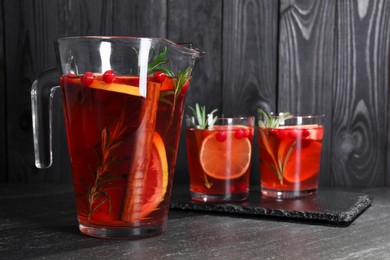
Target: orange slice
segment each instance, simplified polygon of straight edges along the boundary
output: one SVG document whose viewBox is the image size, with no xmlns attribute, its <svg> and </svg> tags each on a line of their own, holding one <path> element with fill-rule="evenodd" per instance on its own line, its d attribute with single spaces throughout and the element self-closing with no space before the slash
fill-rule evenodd
<svg viewBox="0 0 390 260">
<path fill-rule="evenodd" d="M 107 83 L 102 80 L 99 80 L 95 79 L 92 84 L 87 87 L 103 90 L 116 92 L 120 93 L 129 94 L 135 96 L 140 96 L 139 87 L 126 84 L 116 83 Z"/>
<path fill-rule="evenodd" d="M 211 134 L 204 139 L 201 146 L 199 158 L 203 169 L 206 174 L 216 179 L 226 180 L 227 179 L 234 179 L 243 175 L 248 169 L 250 165 L 251 155 L 252 149 L 250 140 L 247 138 L 237 139 L 234 135 L 235 131 L 226 130 L 227 138 L 222 142 L 217 140 L 218 132 Z M 219 126 L 219 131 L 222 131 Z"/>
<path fill-rule="evenodd" d="M 153 139 L 153 144 L 152 151 L 151 160 L 148 171 L 146 175 L 145 188 L 143 196 L 143 201 L 141 209 L 141 218 L 143 218 L 158 208 L 166 193 L 168 184 L 168 166 L 166 152 L 164 144 L 162 139 L 160 135 L 156 132 L 154 132 Z"/>
<path fill-rule="evenodd" d="M 96 77 L 93 81 L 88 87 L 92 88 L 97 89 L 116 92 L 121 93 L 128 94 L 136 96 L 140 96 L 139 87 L 137 86 L 133 86 L 128 84 L 118 83 L 107 83 L 100 78 Z M 71 81 L 72 84 L 76 84 L 83 85 L 79 77 L 75 78 L 67 78 L 68 81 Z"/>
<path fill-rule="evenodd" d="M 163 82 L 161 86 L 160 91 L 173 91 L 174 89 L 174 83 L 172 79 L 172 78 L 167 77 Z"/>
<path fill-rule="evenodd" d="M 320 164 L 321 152 L 322 147 L 321 143 L 317 141 L 311 140 L 307 147 L 301 149 L 300 153 L 297 153 L 296 148 L 292 153 L 288 162 L 285 169 L 284 178 L 288 181 L 292 183 L 305 181 L 310 178 L 319 173 L 320 168 Z"/>
</svg>

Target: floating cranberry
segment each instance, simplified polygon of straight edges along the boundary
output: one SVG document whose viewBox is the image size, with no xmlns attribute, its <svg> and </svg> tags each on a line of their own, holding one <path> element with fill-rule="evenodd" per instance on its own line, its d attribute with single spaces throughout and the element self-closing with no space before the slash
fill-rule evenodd
<svg viewBox="0 0 390 260">
<path fill-rule="evenodd" d="M 244 137 L 246 137 L 251 138 L 252 136 L 252 131 L 249 129 L 245 129 L 243 130 L 244 132 Z"/>
<path fill-rule="evenodd" d="M 304 137 L 305 138 L 310 136 L 310 132 L 306 129 L 303 129 L 301 134 L 303 138 Z"/>
<path fill-rule="evenodd" d="M 116 77 L 116 75 L 113 70 L 107 70 L 103 75 L 103 80 L 107 83 L 111 83 L 115 81 Z"/>
<path fill-rule="evenodd" d="M 242 129 L 237 129 L 235 132 L 235 136 L 237 139 L 241 139 L 246 136 L 244 130 Z"/>
<path fill-rule="evenodd" d="M 220 142 L 224 142 L 227 138 L 227 133 L 224 131 L 220 131 L 218 132 L 217 132 L 216 136 L 216 140 Z"/>
<path fill-rule="evenodd" d="M 91 72 L 87 72 L 82 76 L 81 77 L 81 83 L 86 86 L 87 86 L 91 85 L 94 79 L 94 74 Z"/>
<path fill-rule="evenodd" d="M 284 130 L 278 129 L 271 129 L 270 134 L 271 135 L 277 138 L 278 139 L 283 139 L 285 136 L 286 135 Z"/>
<path fill-rule="evenodd" d="M 153 76 L 155 80 L 161 83 L 165 80 L 167 76 L 166 75 L 166 74 L 160 71 L 158 71 L 154 73 Z"/>
</svg>

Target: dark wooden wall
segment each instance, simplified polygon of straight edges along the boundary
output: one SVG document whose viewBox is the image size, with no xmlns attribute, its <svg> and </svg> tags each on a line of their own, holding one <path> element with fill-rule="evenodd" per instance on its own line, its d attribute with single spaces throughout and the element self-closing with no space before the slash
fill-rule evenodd
<svg viewBox="0 0 390 260">
<path fill-rule="evenodd" d="M 82 35 L 125 35 L 163 37 L 179 42 L 192 42 L 207 52 L 207 56 L 201 61 L 191 86 L 187 101 L 188 106 L 198 101 L 210 108 L 218 107 L 225 115 L 254 114 L 259 107 L 269 110 L 322 113 L 326 113 L 326 132 L 320 182 L 322 186 L 390 186 L 389 119 L 389 92 L 388 83 L 389 67 L 390 1 L 384 0 L 296 0 L 91 0 L 2 0 L 0 7 L 0 182 L 69 182 L 71 178 L 61 107 L 56 107 L 54 165 L 50 170 L 37 170 L 34 166 L 30 101 L 30 86 L 41 70 L 56 64 L 52 41 L 59 37 Z M 185 144 L 181 141 L 175 183 L 188 183 Z M 256 152 L 253 159 L 252 176 L 253 185 L 258 182 L 258 161 Z"/>
</svg>

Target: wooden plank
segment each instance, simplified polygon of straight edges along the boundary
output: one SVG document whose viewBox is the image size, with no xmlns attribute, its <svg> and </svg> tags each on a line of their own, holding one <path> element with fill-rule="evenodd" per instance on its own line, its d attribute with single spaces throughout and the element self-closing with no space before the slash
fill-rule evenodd
<svg viewBox="0 0 390 260">
<path fill-rule="evenodd" d="M 331 111 L 332 90 L 331 92 L 333 70 L 334 36 L 335 4 L 335 0 L 317 1 L 297 1 L 281 0 L 280 13 L 279 74 L 278 104 L 277 109 L 279 112 L 284 111 L 301 114 L 326 114 L 325 131 L 321 164 L 320 185 L 329 185 L 331 149 Z"/>
<path fill-rule="evenodd" d="M 388 71 L 389 23 L 390 3 L 385 0 L 377 1 L 339 1 L 337 7 L 337 50 L 335 54 L 336 59 L 337 71 L 333 86 L 333 113 L 332 140 L 333 146 L 332 153 L 332 176 L 331 180 L 333 186 L 382 186 L 385 182 L 386 154 L 386 140 L 388 132 L 386 121 L 388 117 L 388 88 L 387 81 Z"/>
<path fill-rule="evenodd" d="M 217 108 L 221 109 L 221 80 L 222 66 L 221 62 L 222 44 L 222 0 L 209 1 L 197 0 L 183 0 L 179 1 L 169 0 L 168 3 L 169 8 L 168 13 L 168 26 L 167 37 L 174 42 L 193 42 L 197 47 L 206 52 L 206 55 L 200 59 L 196 69 L 188 91 L 185 106 L 191 105 L 192 107 L 197 102 L 207 107 L 208 111 Z M 175 178 L 175 183 L 188 183 L 188 173 L 185 140 L 185 122 L 183 122 L 179 151 L 177 161 Z M 189 114 L 190 112 L 187 108 L 185 113 Z"/>
<path fill-rule="evenodd" d="M 167 0 L 131 0 L 127 1 L 114 1 L 113 32 L 116 35 L 147 37 L 156 37 L 165 38 L 166 36 Z"/>
<path fill-rule="evenodd" d="M 277 72 L 278 46 L 278 2 L 265 0 L 259 1 L 249 0 L 241 1 L 229 0 L 224 2 L 223 29 L 223 76 L 222 91 L 223 111 L 224 115 L 229 116 L 248 115 L 257 116 L 257 109 L 260 108 L 267 111 L 275 111 L 276 107 Z M 256 131 L 253 142 L 253 149 L 251 171 L 251 183 L 254 185 L 259 185 L 259 163 L 257 137 Z"/>
<path fill-rule="evenodd" d="M 5 58 L 7 71 L 6 77 L 7 97 L 8 171 L 9 181 L 32 182 L 42 181 L 55 182 L 70 181 L 70 174 L 69 161 L 66 157 L 67 152 L 62 112 L 59 105 L 54 113 L 54 161 L 53 166 L 48 170 L 39 171 L 34 166 L 31 119 L 30 90 L 32 82 L 42 70 L 55 65 L 55 55 L 53 45 L 53 40 L 59 37 L 74 35 L 97 35 L 111 33 L 110 18 L 112 10 L 111 1 L 95 1 L 91 0 L 77 1 L 58 1 L 42 0 L 36 1 L 4 0 L 5 46 L 7 50 Z M 60 103 L 59 95 L 55 100 Z"/>
<path fill-rule="evenodd" d="M 7 173 L 7 164 L 6 149 L 7 145 L 6 132 L 6 119 L 5 115 L 6 107 L 6 101 L 5 96 L 6 92 L 5 85 L 5 59 L 4 36 L 4 20 L 0 18 L 0 182 L 6 182 L 8 178 Z M 1 17 L 4 17 L 3 0 L 0 4 L 0 11 Z"/>
<path fill-rule="evenodd" d="M 260 108 L 270 111 L 274 111 L 276 104 L 277 71 L 278 11 L 278 5 L 277 1 L 268 1 L 264 0 L 260 1 L 249 0 L 239 1 L 229 0 L 224 2 L 223 55 L 223 112 L 226 116 L 249 115 L 257 115 L 257 109 Z"/>
</svg>

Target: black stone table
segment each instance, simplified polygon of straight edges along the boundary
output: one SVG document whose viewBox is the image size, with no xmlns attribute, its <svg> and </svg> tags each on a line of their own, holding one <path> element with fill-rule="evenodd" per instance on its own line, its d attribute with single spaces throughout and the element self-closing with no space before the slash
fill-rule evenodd
<svg viewBox="0 0 390 260">
<path fill-rule="evenodd" d="M 372 204 L 350 224 L 341 226 L 281 218 L 269 218 L 265 216 L 253 216 L 228 213 L 218 213 L 181 210 L 170 210 L 167 231 L 160 236 L 132 241 L 98 239 L 85 236 L 79 233 L 76 221 L 72 188 L 68 185 L 44 184 L 0 184 L 0 259 L 390 259 L 390 188 L 383 188 L 352 190 L 347 191 L 367 194 L 374 199 Z"/>
</svg>

